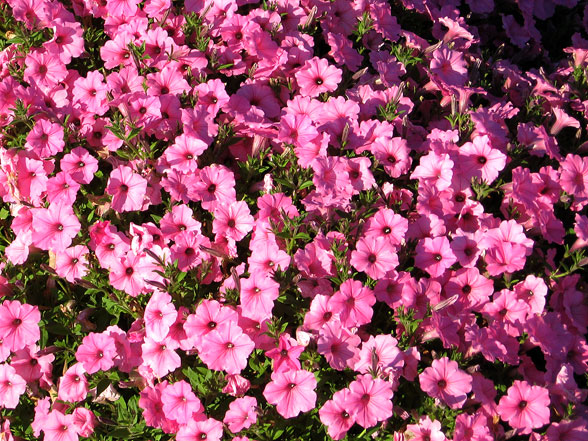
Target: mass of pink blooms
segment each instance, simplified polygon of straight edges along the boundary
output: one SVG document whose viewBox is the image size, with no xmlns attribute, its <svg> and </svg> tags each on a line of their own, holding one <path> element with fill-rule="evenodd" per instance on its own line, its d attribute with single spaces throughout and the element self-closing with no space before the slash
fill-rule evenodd
<svg viewBox="0 0 588 441">
<path fill-rule="evenodd" d="M 396 441 L 489 441 L 493 440 L 578 441 L 588 440 L 588 285 L 585 252 L 588 245 L 588 34 L 588 7 L 575 0 L 333 0 L 101 0 L 0 0 L 1 12 L 12 20 L 0 50 L 0 182 L 2 245 L 0 256 L 0 438 L 64 441 L 111 436 L 107 407 L 137 399 L 140 420 L 161 439 L 264 441 L 271 426 L 283 427 L 285 439 L 388 439 Z M 569 17 L 569 44 L 555 52 L 544 29 L 550 18 Z M 213 402 L 187 372 L 220 380 Z M 71 323 L 55 327 L 54 307 L 72 315 Z"/>
</svg>

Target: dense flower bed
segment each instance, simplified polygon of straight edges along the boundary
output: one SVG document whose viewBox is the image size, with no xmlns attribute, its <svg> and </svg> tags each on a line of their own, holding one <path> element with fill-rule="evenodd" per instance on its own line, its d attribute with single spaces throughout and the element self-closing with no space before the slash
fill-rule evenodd
<svg viewBox="0 0 588 441">
<path fill-rule="evenodd" d="M 398 441 L 487 440 L 581 441 L 588 439 L 588 288 L 585 273 L 588 232 L 588 139 L 586 129 L 588 102 L 588 6 L 576 0 L 333 0 L 144 0 L 0 0 L 0 262 L 0 439 L 88 439 L 267 440 L 377 439 Z"/>
</svg>

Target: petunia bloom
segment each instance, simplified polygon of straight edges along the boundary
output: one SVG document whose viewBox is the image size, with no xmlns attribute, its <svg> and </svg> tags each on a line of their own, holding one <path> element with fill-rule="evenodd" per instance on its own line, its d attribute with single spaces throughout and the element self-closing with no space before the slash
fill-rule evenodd
<svg viewBox="0 0 588 441">
<path fill-rule="evenodd" d="M 307 412 L 315 407 L 317 395 L 315 391 L 317 384 L 314 374 L 305 370 L 293 370 L 284 372 L 274 372 L 271 377 L 271 381 L 266 386 L 263 393 L 268 403 L 276 405 L 277 412 L 285 418 L 290 418 L 295 417 L 301 412 Z"/>
</svg>

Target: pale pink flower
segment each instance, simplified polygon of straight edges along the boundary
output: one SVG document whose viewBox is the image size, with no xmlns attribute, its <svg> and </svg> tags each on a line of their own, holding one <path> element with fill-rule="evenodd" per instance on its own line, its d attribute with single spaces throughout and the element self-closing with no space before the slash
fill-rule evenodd
<svg viewBox="0 0 588 441">
<path fill-rule="evenodd" d="M 274 372 L 271 377 L 271 381 L 266 386 L 263 393 L 268 403 L 276 405 L 276 409 L 281 416 L 285 418 L 289 418 L 296 417 L 301 412 L 306 412 L 315 408 L 317 395 L 315 391 L 317 384 L 314 374 L 305 370 L 292 370 L 284 372 Z"/>
</svg>

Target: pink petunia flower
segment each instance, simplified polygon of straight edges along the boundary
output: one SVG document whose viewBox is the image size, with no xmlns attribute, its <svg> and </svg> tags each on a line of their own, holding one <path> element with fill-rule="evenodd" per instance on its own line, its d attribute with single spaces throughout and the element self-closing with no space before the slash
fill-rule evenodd
<svg viewBox="0 0 588 441">
<path fill-rule="evenodd" d="M 197 440 L 220 441 L 223 434 L 223 427 L 221 422 L 211 418 L 198 421 L 190 420 L 187 425 L 181 426 L 178 431 L 176 437 L 176 441 L 192 441 Z"/>
<path fill-rule="evenodd" d="M 252 425 L 256 423 L 257 419 L 256 406 L 257 408 L 257 401 L 254 397 L 247 396 L 239 398 L 229 404 L 229 408 L 225 414 L 223 421 L 233 433 L 237 433 L 244 429 L 248 428 Z"/>
<path fill-rule="evenodd" d="M 335 321 L 330 321 L 323 326 L 319 332 L 319 337 L 317 341 L 317 352 L 325 357 L 331 367 L 334 369 L 342 371 L 347 367 L 347 363 L 358 353 L 358 347 L 361 342 L 361 338 L 340 325 L 342 323 Z"/>
<path fill-rule="evenodd" d="M 252 341 L 235 322 L 228 322 L 228 323 L 216 329 L 202 337 L 202 349 L 199 353 L 200 359 L 211 369 L 222 371 L 223 370 L 230 374 L 239 374 L 247 365 L 247 361 L 249 356 L 253 350 L 255 345 Z"/>
<path fill-rule="evenodd" d="M 283 333 L 278 340 L 278 347 L 265 352 L 265 355 L 273 361 L 272 366 L 274 372 L 283 372 L 291 370 L 298 370 L 302 368 L 299 359 L 300 354 L 304 351 L 305 347 L 298 344 L 296 340 L 290 337 L 289 333 Z"/>
<path fill-rule="evenodd" d="M 428 416 L 420 417 L 418 424 L 411 424 L 407 425 L 407 435 L 411 436 L 410 440 L 417 441 L 445 441 L 446 439 L 445 434 L 441 430 L 441 423 L 438 421 L 432 421 Z"/>
<path fill-rule="evenodd" d="M 550 413 L 549 406 L 550 402 L 549 391 L 545 388 L 538 386 L 533 386 L 525 381 L 515 380 L 512 386 L 508 389 L 507 394 L 500 399 L 498 406 L 498 412 L 502 420 L 509 423 L 512 428 L 520 429 L 522 434 L 529 434 L 533 429 L 541 427 L 548 423 L 550 419 Z"/>
<path fill-rule="evenodd" d="M 161 378 L 181 366 L 181 361 L 180 356 L 174 351 L 179 347 L 178 343 L 173 340 L 168 336 L 162 342 L 157 342 L 146 336 L 141 348 L 142 352 L 143 363 L 152 369 L 153 373 L 157 378 Z"/>
<path fill-rule="evenodd" d="M 146 194 L 147 186 L 147 180 L 137 174 L 129 167 L 121 165 L 112 171 L 109 178 L 106 190 L 107 193 L 113 196 L 112 201 L 112 208 L 119 213 L 140 210 L 143 206 L 143 201 Z"/>
<path fill-rule="evenodd" d="M 186 424 L 193 419 L 193 414 L 203 414 L 204 408 L 201 403 L 192 390 L 190 384 L 183 380 L 172 384 L 168 384 L 163 390 L 161 394 L 161 400 L 163 407 L 163 411 L 166 417 L 177 422 L 182 425 Z"/>
<path fill-rule="evenodd" d="M 460 87 L 464 86 L 467 79 L 467 69 L 463 54 L 462 52 L 450 50 L 447 46 L 444 45 L 433 52 L 433 58 L 430 64 L 431 72 L 447 85 Z"/>
<path fill-rule="evenodd" d="M 82 344 L 78 348 L 76 352 L 76 360 L 81 363 L 88 374 L 92 374 L 102 370 L 108 370 L 114 366 L 114 362 L 117 352 L 114 338 L 109 335 L 102 333 L 91 333 L 82 339 Z"/>
<path fill-rule="evenodd" d="M 155 292 L 150 299 L 145 309 L 144 317 L 145 323 L 145 330 L 146 336 L 152 338 L 156 341 L 162 341 L 167 335 L 172 325 L 176 320 L 178 314 L 172 302 L 171 296 L 169 294 L 161 292 Z"/>
<path fill-rule="evenodd" d="M 398 257 L 389 241 L 382 237 L 370 236 L 360 238 L 356 245 L 356 249 L 351 254 L 350 264 L 359 271 L 363 271 L 370 277 L 376 280 L 382 277 L 389 271 L 395 269 L 399 262 Z"/>
<path fill-rule="evenodd" d="M 294 74 L 300 90 L 300 94 L 303 96 L 315 97 L 324 92 L 331 92 L 335 91 L 342 78 L 342 71 L 334 66 L 329 65 L 328 60 L 316 57 L 307 60 L 302 68 Z"/>
<path fill-rule="evenodd" d="M 449 240 L 444 236 L 432 238 L 427 237 L 420 240 L 416 247 L 415 266 L 427 272 L 432 277 L 439 277 L 450 267 L 454 264 L 457 260 L 451 248 Z"/>
<path fill-rule="evenodd" d="M 49 414 L 42 429 L 44 431 L 45 435 L 44 439 L 51 441 L 76 441 L 79 439 L 78 432 L 78 428 L 75 423 L 73 414 L 64 414 L 58 410 L 52 410 Z"/>
<path fill-rule="evenodd" d="M 67 206 L 62 204 L 51 204 L 48 209 L 42 208 L 34 210 L 33 215 L 34 220 L 33 225 L 33 240 L 36 246 L 42 249 L 57 252 L 64 251 L 71 243 L 73 239 L 79 232 L 81 225 L 71 206 Z"/>
<path fill-rule="evenodd" d="M 279 284 L 262 272 L 256 271 L 251 274 L 249 278 L 241 279 L 240 301 L 243 315 L 249 318 L 263 320 L 271 318 L 274 301 L 279 297 Z"/>
<path fill-rule="evenodd" d="M 101 116 L 105 114 L 109 107 L 107 98 L 108 88 L 104 81 L 103 75 L 98 71 L 89 71 L 86 78 L 80 77 L 74 83 L 72 92 L 74 97 L 74 102 L 86 109 L 87 111 Z"/>
<path fill-rule="evenodd" d="M 315 391 L 317 384 L 314 374 L 305 370 L 293 370 L 284 372 L 276 372 L 272 373 L 271 380 L 266 386 L 263 393 L 268 403 L 276 405 L 277 412 L 285 418 L 289 418 L 296 417 L 301 412 L 307 412 L 315 407 L 317 396 Z"/>
<path fill-rule="evenodd" d="M 46 119 L 39 119 L 27 136 L 26 140 L 25 149 L 37 152 L 41 158 L 48 158 L 62 151 L 65 145 L 64 138 L 64 128 L 59 124 L 53 123 Z"/>
<path fill-rule="evenodd" d="M 464 404 L 468 394 L 472 388 L 472 380 L 471 376 L 459 369 L 457 362 L 450 360 L 446 357 L 442 357 L 433 361 L 430 367 L 426 368 L 419 376 L 419 380 L 422 390 L 432 397 L 439 399 L 453 409 L 460 408 Z"/>
<path fill-rule="evenodd" d="M 375 304 L 376 300 L 372 290 L 365 286 L 360 281 L 349 279 L 340 285 L 340 289 L 333 295 L 329 301 L 329 306 L 332 307 L 333 313 L 339 314 L 341 322 L 345 327 L 349 328 L 369 323 L 373 315 L 373 311 L 372 306 Z"/>
<path fill-rule="evenodd" d="M 0 338 L 2 341 L 2 345 L 8 348 L 13 352 L 17 351 L 37 342 L 40 337 L 39 323 L 41 319 L 41 315 L 37 306 L 26 304 L 22 304 L 18 301 L 5 300 L 0 307 Z"/>
<path fill-rule="evenodd" d="M 58 391 L 58 399 L 69 402 L 76 402 L 84 400 L 88 392 L 88 382 L 85 374 L 86 372 L 81 363 L 76 363 L 70 367 L 60 379 Z"/>
<path fill-rule="evenodd" d="M 499 150 L 492 147 L 489 139 L 487 135 L 482 135 L 474 138 L 472 142 L 468 142 L 461 146 L 459 150 L 460 158 L 464 155 L 460 163 L 461 169 L 464 173 L 464 178 L 469 182 L 472 177 L 478 177 L 489 184 L 493 182 L 504 168 L 506 164 L 506 155 Z"/>
<path fill-rule="evenodd" d="M 60 162 L 61 169 L 70 175 L 72 179 L 80 184 L 89 184 L 93 179 L 98 169 L 98 161 L 85 149 L 81 147 L 76 147 L 69 153 L 64 156 Z"/>
<path fill-rule="evenodd" d="M 351 393 L 349 389 L 343 389 L 334 393 L 332 399 L 327 401 L 319 411 L 319 417 L 322 423 L 327 426 L 327 431 L 330 437 L 336 440 L 340 440 L 345 436 L 347 432 L 355 423 L 355 418 L 354 414 L 349 412 L 345 407 L 345 403 L 349 402 L 349 394 Z"/>
<path fill-rule="evenodd" d="M 1 363 L 0 366 L 0 406 L 10 409 L 15 409 L 19 402 L 20 397 L 26 390 L 27 383 L 21 376 L 17 374 L 15 369 L 11 366 L 7 364 Z"/>
<path fill-rule="evenodd" d="M 349 386 L 350 393 L 344 406 L 348 410 L 355 415 L 356 422 L 362 427 L 367 428 L 375 426 L 379 421 L 383 421 L 392 416 L 392 398 L 393 394 L 392 387 L 390 383 L 378 378 L 374 378 L 368 374 L 358 375 L 355 380 Z"/>
<path fill-rule="evenodd" d="M 65 65 L 61 60 L 43 49 L 39 50 L 32 50 L 26 57 L 24 63 L 26 67 L 24 73 L 24 80 L 30 84 L 34 83 L 41 86 L 50 87 L 54 86 L 58 83 L 66 78 L 67 74 L 67 69 Z"/>
<path fill-rule="evenodd" d="M 88 253 L 88 248 L 83 245 L 77 245 L 72 247 L 67 248 L 62 252 L 57 253 L 55 270 L 58 275 L 64 278 L 71 283 L 74 283 L 86 275 L 88 271 L 87 265 L 88 263 L 87 257 Z"/>
<path fill-rule="evenodd" d="M 242 201 L 236 201 L 227 205 L 221 204 L 217 206 L 214 212 L 213 231 L 217 236 L 223 236 L 238 241 L 244 238 L 253 228 L 254 221 L 246 202 Z"/>
</svg>

